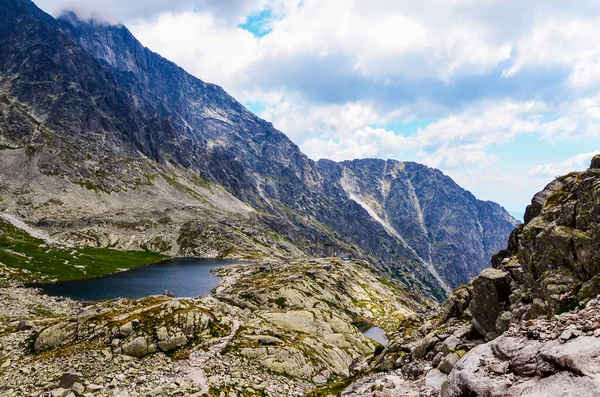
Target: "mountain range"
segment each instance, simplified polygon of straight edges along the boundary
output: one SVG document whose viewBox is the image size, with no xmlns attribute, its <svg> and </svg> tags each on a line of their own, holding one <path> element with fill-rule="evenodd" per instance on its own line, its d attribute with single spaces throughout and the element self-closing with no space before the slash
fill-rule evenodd
<svg viewBox="0 0 600 397">
<path fill-rule="evenodd" d="M 204 82 L 139 43 L 126 27 L 81 20 L 71 12 L 55 20 L 28 0 L 2 0 L 0 12 L 0 209 L 68 244 L 128 250 L 146 250 L 169 256 L 196 256 L 255 260 L 324 256 L 339 252 L 370 261 L 408 288 L 442 300 L 449 290 L 467 282 L 490 264 L 490 256 L 501 249 L 517 222 L 498 204 L 477 199 L 438 170 L 417 163 L 374 159 L 335 162 L 328 160 L 313 161 L 272 124 L 254 115 L 218 86 Z"/>
</svg>

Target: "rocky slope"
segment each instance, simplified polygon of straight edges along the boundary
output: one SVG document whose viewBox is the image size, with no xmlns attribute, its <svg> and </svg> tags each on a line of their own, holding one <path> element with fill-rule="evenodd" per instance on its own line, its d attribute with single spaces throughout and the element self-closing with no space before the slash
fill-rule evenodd
<svg viewBox="0 0 600 397">
<path fill-rule="evenodd" d="M 38 291 L 16 286 L 19 275 L 8 268 L 0 267 L 6 283 L 0 290 L 0 396 L 44 395 L 61 396 L 171 396 L 175 395 L 248 396 L 301 396 L 319 386 L 347 377 L 351 363 L 360 357 L 372 354 L 377 344 L 360 333 L 358 326 L 375 323 L 389 330 L 397 328 L 400 324 L 417 321 L 420 317 L 413 299 L 399 288 L 385 281 L 382 274 L 366 263 L 334 260 L 313 260 L 221 268 L 217 273 L 223 277 L 213 296 L 185 299 L 156 296 L 135 300 L 118 300 L 89 304 L 43 296 Z M 433 302 L 420 301 L 420 310 Z"/>
<path fill-rule="evenodd" d="M 378 160 L 355 160 L 343 162 L 338 165 L 342 186 L 348 195 L 368 210 L 391 233 L 397 236 L 415 251 L 422 262 L 427 264 L 440 279 L 452 287 L 456 287 L 469 281 L 488 265 L 488 258 L 504 247 L 504 241 L 499 241 L 495 236 L 511 234 L 515 222 L 497 203 L 480 201 L 438 170 L 433 170 L 416 163 Z"/>
<path fill-rule="evenodd" d="M 356 370 L 359 375 L 378 370 L 385 370 L 383 374 L 362 377 L 341 394 L 346 396 L 439 395 L 446 397 L 473 396 L 515 397 L 550 396 L 597 396 L 600 392 L 598 349 L 600 345 L 600 308 L 598 287 L 600 248 L 600 156 L 595 156 L 588 171 L 568 174 L 555 180 L 534 197 L 526 212 L 526 223 L 516 228 L 509 239 L 508 247 L 493 257 L 493 268 L 485 270 L 470 283 L 455 290 L 439 315 L 411 328 L 403 327 L 378 358 L 365 361 Z"/>
<path fill-rule="evenodd" d="M 480 202 L 435 170 L 415 164 L 373 161 L 338 164 L 326 161 L 312 162 L 282 133 L 247 110 L 219 87 L 199 80 L 141 45 L 125 27 L 79 21 L 72 13 L 56 20 L 42 12 L 29 0 L 4 0 L 0 5 L 0 171 L 1 209 L 60 240 L 74 244 L 122 249 L 144 249 L 167 255 L 247 258 L 252 259 L 321 256 L 336 248 L 373 262 L 409 286 L 442 300 L 446 286 L 456 287 L 488 265 L 490 253 L 501 245 L 516 222 L 502 209 L 492 204 Z M 408 171 L 375 177 L 382 167 Z"/>
</svg>

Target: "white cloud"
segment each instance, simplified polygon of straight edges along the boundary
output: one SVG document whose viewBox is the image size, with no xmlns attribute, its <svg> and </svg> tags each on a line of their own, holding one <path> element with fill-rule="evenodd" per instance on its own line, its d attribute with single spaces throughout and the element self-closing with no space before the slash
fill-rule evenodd
<svg viewBox="0 0 600 397">
<path fill-rule="evenodd" d="M 337 139 L 344 138 L 350 133 L 373 124 L 382 124 L 398 118 L 408 116 L 404 111 L 398 110 L 386 113 L 379 113 L 372 104 L 359 102 L 351 102 L 340 105 L 332 104 L 316 105 L 296 95 L 287 95 L 277 98 L 279 99 L 258 115 L 270 121 L 293 139 L 300 140 L 316 136 L 325 139 Z"/>
<path fill-rule="evenodd" d="M 504 71 L 503 75 L 507 77 L 514 76 L 527 67 L 537 66 L 547 67 L 552 65 L 566 68 L 569 73 L 568 82 L 576 88 L 584 88 L 590 84 L 596 84 L 600 82 L 600 42 L 596 39 L 600 33 L 600 19 L 596 12 L 587 16 L 574 19 L 560 15 L 553 15 L 536 22 L 532 28 L 530 33 L 517 41 L 515 47 L 516 53 L 512 66 Z"/>
<path fill-rule="evenodd" d="M 566 174 L 573 171 L 583 171 L 589 167 L 591 159 L 596 155 L 600 154 L 600 149 L 595 151 L 586 153 L 582 153 L 561 162 L 537 165 L 528 172 L 528 175 L 535 176 L 541 176 L 554 177 Z"/>
<path fill-rule="evenodd" d="M 543 189 L 552 179 L 547 177 L 529 175 L 522 173 L 513 173 L 494 167 L 488 167 L 484 169 L 466 170 L 450 170 L 448 173 L 459 185 L 467 189 L 481 199 L 499 202 L 512 214 L 518 217 L 523 214 L 532 197 L 539 191 Z"/>
<path fill-rule="evenodd" d="M 130 0 L 126 1 L 120 0 L 105 0 L 101 1 L 93 0 L 35 0 L 36 5 L 43 9 L 47 12 L 54 16 L 58 16 L 65 11 L 75 11 L 81 19 L 95 19 L 115 24 L 124 22 L 132 19 L 149 18 L 156 16 L 162 12 L 173 11 L 192 11 L 194 4 L 194 0 Z"/>
</svg>

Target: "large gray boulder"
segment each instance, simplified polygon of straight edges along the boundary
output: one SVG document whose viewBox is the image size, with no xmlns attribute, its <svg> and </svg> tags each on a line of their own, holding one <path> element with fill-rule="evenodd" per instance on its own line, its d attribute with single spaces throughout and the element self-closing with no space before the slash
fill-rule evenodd
<svg viewBox="0 0 600 397">
<path fill-rule="evenodd" d="M 591 397 L 600 395 L 600 338 L 592 336 L 583 336 L 565 343 L 559 339 L 543 342 L 525 338 L 501 336 L 495 340 L 471 350 L 456 366 L 443 389 L 442 397 L 482 396 L 497 397 L 531 397 L 564 396 Z"/>
<path fill-rule="evenodd" d="M 473 317 L 473 325 L 480 334 L 488 339 L 493 339 L 503 332 L 506 328 L 500 329 L 498 321 L 500 317 L 506 310 L 509 304 L 509 297 L 511 293 L 510 282 L 510 276 L 508 272 L 501 270 L 492 268 L 488 268 L 483 271 L 472 283 L 473 290 L 470 305 L 470 310 Z"/>
<path fill-rule="evenodd" d="M 34 346 L 35 351 L 39 352 L 55 348 L 73 339 L 77 329 L 76 323 L 60 323 L 43 330 L 39 333 L 35 341 Z"/>
<path fill-rule="evenodd" d="M 140 358 L 143 357 L 149 353 L 148 343 L 145 337 L 140 336 L 127 343 L 122 346 L 123 353 L 127 355 Z"/>
</svg>

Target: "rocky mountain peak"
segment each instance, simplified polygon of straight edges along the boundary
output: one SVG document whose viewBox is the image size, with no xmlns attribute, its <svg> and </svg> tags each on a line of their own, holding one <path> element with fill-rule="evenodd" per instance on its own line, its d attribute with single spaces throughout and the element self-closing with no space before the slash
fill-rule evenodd
<svg viewBox="0 0 600 397">
<path fill-rule="evenodd" d="M 597 155 L 592 159 L 590 168 L 595 169 L 599 169 L 600 167 L 600 155 Z"/>
</svg>

